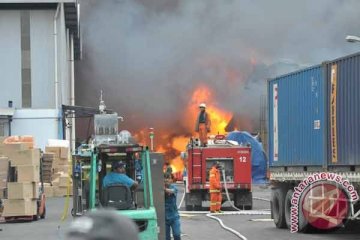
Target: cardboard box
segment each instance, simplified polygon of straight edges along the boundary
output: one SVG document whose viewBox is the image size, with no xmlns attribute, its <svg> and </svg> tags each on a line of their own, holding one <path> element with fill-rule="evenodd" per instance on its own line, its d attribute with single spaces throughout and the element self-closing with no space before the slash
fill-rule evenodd
<svg viewBox="0 0 360 240">
<path fill-rule="evenodd" d="M 35 199 L 39 197 L 39 190 L 38 183 L 32 182 L 34 183 L 23 183 L 13 182 L 9 182 L 8 185 L 8 199 Z"/>
<path fill-rule="evenodd" d="M 54 197 L 54 191 L 53 186 L 52 186 L 49 184 L 44 184 L 44 191 L 46 198 Z"/>
<path fill-rule="evenodd" d="M 0 199 L 3 199 L 7 197 L 5 192 L 7 191 L 7 188 L 1 188 L 0 186 Z"/>
<path fill-rule="evenodd" d="M 40 164 L 40 150 L 38 149 L 29 149 L 31 150 L 18 151 L 10 156 L 9 157 L 11 164 L 11 166 L 16 167 L 16 166 L 31 165 L 39 166 Z"/>
<path fill-rule="evenodd" d="M 2 149 L 5 154 L 13 152 L 20 151 L 29 150 L 29 148 L 27 144 L 25 143 L 14 143 L 12 144 L 5 144 L 1 145 Z"/>
<path fill-rule="evenodd" d="M 62 166 L 57 166 L 57 167 L 53 169 L 53 173 L 57 173 L 61 172 L 66 173 L 68 174 L 70 170 L 71 172 L 71 166 L 69 165 L 60 165 Z"/>
<path fill-rule="evenodd" d="M 29 148 L 24 144 L 19 143 L 17 144 L 5 144 L 0 146 L 0 156 L 5 156 L 11 159 L 17 156 L 17 152 L 20 151 L 28 150 Z"/>
<path fill-rule="evenodd" d="M 3 199 L 4 206 L 4 210 L 2 215 L 3 217 L 18 216 L 32 216 L 37 214 L 37 201 L 28 199 L 24 200 Z"/>
<path fill-rule="evenodd" d="M 69 155 L 69 148 L 65 147 L 61 147 L 60 150 L 60 158 L 63 159 L 68 159 Z"/>
<path fill-rule="evenodd" d="M 67 192 L 68 188 L 66 187 L 60 187 L 54 186 L 53 189 L 54 193 L 54 197 L 62 197 L 67 196 L 68 193 Z M 72 196 L 72 184 L 70 187 L 70 191 L 69 195 Z"/>
<path fill-rule="evenodd" d="M 64 159 L 68 159 L 69 153 L 69 148 L 65 147 L 45 147 L 45 152 L 49 153 L 53 153 L 55 158 Z"/>
<path fill-rule="evenodd" d="M 55 158 L 60 158 L 61 152 L 61 148 L 59 147 L 45 147 L 45 152 L 48 153 L 53 153 Z"/>
<path fill-rule="evenodd" d="M 71 163 L 67 160 L 69 159 L 66 159 L 54 158 L 52 162 L 53 166 L 54 167 L 60 165 L 60 166 L 63 165 L 67 165 Z"/>
<path fill-rule="evenodd" d="M 17 169 L 17 182 L 39 182 L 40 180 L 40 167 L 38 166 L 29 165 L 25 166 L 18 166 Z"/>
<path fill-rule="evenodd" d="M 51 152 L 44 152 L 43 154 L 43 158 L 46 159 L 51 159 L 51 160 L 55 158 L 55 154 Z"/>
<path fill-rule="evenodd" d="M 62 187 L 66 187 L 69 185 L 69 181 L 71 185 L 72 184 L 72 180 L 68 174 L 64 174 L 60 176 L 59 179 L 59 186 Z"/>
<path fill-rule="evenodd" d="M 7 157 L 0 157 L 0 188 L 5 188 L 6 186 L 8 176 L 9 160 Z"/>
<path fill-rule="evenodd" d="M 60 176 L 55 178 L 53 178 L 55 179 L 51 182 L 52 186 L 59 186 L 60 182 Z"/>
</svg>

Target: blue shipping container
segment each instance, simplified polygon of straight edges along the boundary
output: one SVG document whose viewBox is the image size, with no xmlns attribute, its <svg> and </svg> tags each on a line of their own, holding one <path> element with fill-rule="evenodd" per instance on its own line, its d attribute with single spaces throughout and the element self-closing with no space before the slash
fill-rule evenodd
<svg viewBox="0 0 360 240">
<path fill-rule="evenodd" d="M 323 67 L 319 65 L 273 79 L 268 82 L 268 121 L 269 143 L 268 150 L 270 166 L 323 166 L 326 152 L 326 142 L 327 135 L 325 119 L 326 89 Z"/>
<path fill-rule="evenodd" d="M 327 152 L 328 165 L 341 165 L 345 166 L 350 165 L 360 165 L 360 53 L 352 55 L 326 63 L 326 73 L 328 97 L 327 98 L 327 107 L 329 119 L 328 124 L 328 145 L 329 147 Z"/>
</svg>

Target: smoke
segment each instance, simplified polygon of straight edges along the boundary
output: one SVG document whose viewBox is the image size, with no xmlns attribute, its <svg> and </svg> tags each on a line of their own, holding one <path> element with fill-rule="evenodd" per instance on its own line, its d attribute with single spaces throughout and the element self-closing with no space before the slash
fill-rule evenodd
<svg viewBox="0 0 360 240">
<path fill-rule="evenodd" d="M 244 116 L 254 121 L 252 128 L 257 128 L 260 109 L 260 96 L 266 94 L 266 80 L 271 77 L 307 65 L 311 65 L 356 51 L 360 47 L 344 42 L 346 34 L 359 34 L 360 2 L 355 0 L 344 1 L 340 0 L 296 1 L 281 0 L 271 1 L 229 0 L 225 1 L 211 0 L 104 0 L 81 0 L 81 26 L 83 49 L 83 59 L 77 63 L 76 78 L 76 105 L 97 107 L 100 89 L 104 90 L 104 99 L 107 106 L 125 117 L 124 127 L 132 131 L 150 127 L 176 132 L 186 131 L 183 122 L 186 118 L 184 110 L 195 88 L 204 84 L 212 89 L 218 106 L 239 116 Z M 80 128 L 80 135 L 86 138 L 84 131 Z"/>
</svg>

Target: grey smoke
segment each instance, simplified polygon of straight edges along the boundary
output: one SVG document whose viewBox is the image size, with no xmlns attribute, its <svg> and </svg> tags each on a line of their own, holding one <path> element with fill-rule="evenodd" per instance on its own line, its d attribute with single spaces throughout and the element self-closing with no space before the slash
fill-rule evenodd
<svg viewBox="0 0 360 240">
<path fill-rule="evenodd" d="M 83 60 L 77 63 L 76 104 L 86 106 L 97 106 L 100 89 L 104 91 L 106 105 L 125 117 L 124 127 L 132 131 L 141 128 L 153 127 L 176 131 L 185 131 L 183 124 L 184 114 L 183 109 L 187 104 L 193 90 L 203 83 L 214 89 L 218 105 L 227 110 L 257 121 L 260 109 L 259 104 L 260 96 L 266 94 L 266 79 L 285 72 L 294 70 L 305 65 L 314 64 L 360 50 L 360 45 L 351 45 L 343 40 L 347 34 L 360 34 L 360 1 L 352 0 L 309 0 L 299 1 L 277 0 L 273 1 L 263 0 L 132 0 L 81 0 L 81 24 L 83 47 Z M 251 63 L 251 59 L 257 60 L 255 67 Z"/>
</svg>

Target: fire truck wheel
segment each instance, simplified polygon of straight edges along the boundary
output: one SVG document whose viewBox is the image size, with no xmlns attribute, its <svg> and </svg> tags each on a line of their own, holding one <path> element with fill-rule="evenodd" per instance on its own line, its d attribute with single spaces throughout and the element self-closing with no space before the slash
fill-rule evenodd
<svg viewBox="0 0 360 240">
<path fill-rule="evenodd" d="M 251 210 L 252 208 L 252 192 L 248 191 L 237 191 L 235 194 L 234 203 L 236 208 L 243 210 Z"/>
<path fill-rule="evenodd" d="M 193 211 L 194 209 L 192 205 L 186 205 L 185 207 L 186 211 Z"/>
<path fill-rule="evenodd" d="M 287 192 L 285 199 L 285 204 L 284 208 L 285 214 L 285 218 L 287 227 L 290 228 L 291 224 L 291 204 L 292 194 L 293 196 L 294 191 L 293 189 L 289 189 Z"/>
<path fill-rule="evenodd" d="M 277 228 L 287 228 L 285 217 L 285 200 L 286 190 L 283 188 L 274 188 L 276 189 L 272 189 L 271 198 L 271 209 L 274 222 Z"/>
<path fill-rule="evenodd" d="M 186 193 L 185 198 L 185 207 L 186 211 L 193 211 L 194 209 L 193 205 L 191 204 L 190 203 L 190 193 Z"/>
</svg>

